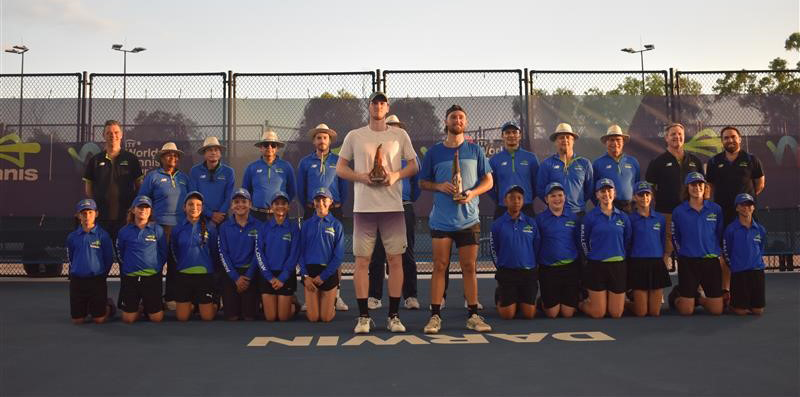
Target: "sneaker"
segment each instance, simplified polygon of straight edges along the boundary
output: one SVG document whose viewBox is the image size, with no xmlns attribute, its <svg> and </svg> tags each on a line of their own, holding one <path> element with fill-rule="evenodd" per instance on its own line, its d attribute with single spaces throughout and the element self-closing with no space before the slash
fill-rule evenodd
<svg viewBox="0 0 800 397">
<path fill-rule="evenodd" d="M 397 333 L 401 333 L 406 331 L 406 327 L 403 325 L 398 316 L 393 316 L 388 318 L 386 327 L 390 332 Z"/>
<path fill-rule="evenodd" d="M 409 297 L 405 299 L 404 304 L 404 308 L 410 310 L 416 310 L 420 309 L 420 305 L 417 298 L 415 297 Z"/>
<path fill-rule="evenodd" d="M 335 302 L 335 309 L 338 311 L 348 311 L 349 309 L 348 305 L 343 301 L 341 297 L 337 296 Z"/>
<path fill-rule="evenodd" d="M 354 329 L 354 333 L 359 334 L 365 334 L 369 333 L 372 326 L 374 326 L 374 323 L 370 317 L 363 317 L 359 316 L 357 320 L 357 324 Z"/>
<path fill-rule="evenodd" d="M 379 299 L 373 297 L 369 297 L 367 303 L 369 309 L 372 310 L 378 309 L 382 307 L 382 301 Z"/>
<path fill-rule="evenodd" d="M 424 334 L 436 334 L 440 331 L 441 327 L 441 319 L 439 315 L 432 315 L 427 323 L 424 328 Z"/>
<path fill-rule="evenodd" d="M 440 310 L 443 310 L 445 307 L 445 301 L 447 301 L 443 298 L 440 305 Z M 428 310 L 432 310 L 432 306 L 430 304 Z"/>
<path fill-rule="evenodd" d="M 476 314 L 471 315 L 466 322 L 466 328 L 479 332 L 488 332 L 492 330 L 491 326 L 487 324 L 484 320 L 484 318 Z"/>
<path fill-rule="evenodd" d="M 300 312 L 306 312 L 307 310 L 307 306 L 304 302 L 300 308 Z"/>
<path fill-rule="evenodd" d="M 166 300 L 165 305 L 166 310 L 171 311 L 175 311 L 176 309 L 176 301 L 167 301 Z"/>
<path fill-rule="evenodd" d="M 484 309 L 483 305 L 479 302 L 477 304 L 477 308 L 478 310 L 482 310 Z M 468 308 L 468 303 L 465 299 L 464 304 L 464 308 Z M 442 306 L 443 308 L 443 305 Z"/>
</svg>

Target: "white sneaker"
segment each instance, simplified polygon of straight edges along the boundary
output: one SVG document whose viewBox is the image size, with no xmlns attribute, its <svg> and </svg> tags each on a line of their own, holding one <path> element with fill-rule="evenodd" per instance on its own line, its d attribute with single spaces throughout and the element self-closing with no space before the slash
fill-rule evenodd
<svg viewBox="0 0 800 397">
<path fill-rule="evenodd" d="M 398 316 L 394 316 L 387 319 L 387 330 L 394 333 L 401 333 L 406 331 L 406 327 L 403 325 Z"/>
<path fill-rule="evenodd" d="M 369 297 L 367 303 L 369 309 L 372 310 L 378 309 L 382 307 L 382 301 L 379 299 L 373 297 Z"/>
<path fill-rule="evenodd" d="M 440 305 L 440 310 L 445 308 L 445 301 L 447 301 L 443 298 Z M 432 306 L 430 304 L 428 310 L 432 310 Z"/>
<path fill-rule="evenodd" d="M 439 315 L 432 315 L 427 323 L 424 328 L 424 334 L 436 334 L 440 331 L 441 327 L 441 319 Z"/>
<path fill-rule="evenodd" d="M 374 323 L 370 317 L 358 317 L 357 324 L 354 329 L 354 333 L 359 334 L 366 334 L 370 332 L 371 326 L 374 326 Z"/>
<path fill-rule="evenodd" d="M 172 300 L 174 301 L 166 301 L 165 304 L 167 310 L 170 311 L 175 311 L 176 309 L 176 301 Z"/>
<path fill-rule="evenodd" d="M 335 302 L 335 309 L 338 311 L 348 311 L 349 309 L 348 305 L 343 301 L 341 297 L 337 296 Z"/>
<path fill-rule="evenodd" d="M 466 323 L 466 328 L 472 330 L 479 332 L 488 332 L 492 330 L 491 326 L 486 323 L 482 317 L 476 314 L 472 314 L 474 315 L 470 316 Z"/>
<path fill-rule="evenodd" d="M 482 310 L 484 309 L 483 305 L 479 302 L 478 301 L 477 306 L 478 310 Z M 464 308 L 468 308 L 468 303 L 465 299 L 464 304 Z"/>
<path fill-rule="evenodd" d="M 302 312 L 306 312 L 307 311 L 307 307 L 305 303 L 304 302 L 300 308 L 301 313 Z"/>
<path fill-rule="evenodd" d="M 404 308 L 410 310 L 416 310 L 420 309 L 420 305 L 416 297 L 409 297 L 405 299 L 404 304 Z"/>
</svg>

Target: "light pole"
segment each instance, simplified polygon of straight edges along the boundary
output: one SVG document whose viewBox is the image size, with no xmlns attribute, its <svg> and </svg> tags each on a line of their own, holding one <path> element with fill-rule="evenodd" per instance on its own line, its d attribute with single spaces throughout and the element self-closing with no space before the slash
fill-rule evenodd
<svg viewBox="0 0 800 397">
<path fill-rule="evenodd" d="M 24 56 L 25 52 L 29 51 L 29 48 L 24 45 L 14 45 L 14 46 L 5 50 L 5 52 L 21 55 L 20 85 L 19 109 L 18 134 L 21 138 L 22 130 L 23 104 L 23 96 L 24 62 Z"/>
<path fill-rule="evenodd" d="M 636 50 L 632 48 L 625 48 L 621 49 L 621 51 L 632 54 L 639 53 L 641 61 L 642 81 L 642 95 L 645 96 L 645 81 L 644 70 L 643 57 L 643 53 L 647 51 L 654 50 L 655 46 L 652 44 L 645 44 L 642 49 Z"/>
<path fill-rule="evenodd" d="M 126 125 L 126 79 L 127 73 L 126 69 L 127 57 L 127 53 L 136 53 L 141 52 L 147 50 L 143 47 L 135 47 L 130 50 L 123 49 L 123 44 L 112 44 L 112 50 L 120 51 L 123 52 L 123 113 L 123 117 L 122 121 L 123 129 Z"/>
</svg>

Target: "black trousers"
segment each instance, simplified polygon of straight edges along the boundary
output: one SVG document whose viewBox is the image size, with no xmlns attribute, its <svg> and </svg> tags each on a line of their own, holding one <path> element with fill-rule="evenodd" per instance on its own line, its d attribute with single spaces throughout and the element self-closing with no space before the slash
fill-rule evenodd
<svg viewBox="0 0 800 397">
<path fill-rule="evenodd" d="M 415 237 L 415 229 L 416 217 L 412 203 L 404 204 L 404 216 L 406 228 L 407 247 L 405 252 L 402 256 L 402 263 L 404 276 L 403 280 L 402 293 L 404 298 L 413 297 L 417 297 L 417 269 L 414 255 Z M 383 283 L 386 272 L 387 257 L 381 240 L 380 233 L 378 234 L 369 267 L 369 296 L 374 298 L 381 299 L 383 295 Z"/>
</svg>

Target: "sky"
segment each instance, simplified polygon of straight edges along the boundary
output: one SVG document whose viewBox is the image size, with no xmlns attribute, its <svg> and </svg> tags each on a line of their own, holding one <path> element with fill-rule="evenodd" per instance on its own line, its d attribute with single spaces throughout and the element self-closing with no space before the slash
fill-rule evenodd
<svg viewBox="0 0 800 397">
<path fill-rule="evenodd" d="M 389 2 L 363 1 L 311 1 L 99 0 L 0 0 L 0 47 L 23 44 L 31 49 L 25 56 L 25 73 L 122 73 L 123 53 L 110 50 L 113 43 L 123 44 L 126 48 L 145 47 L 147 51 L 127 56 L 128 73 L 161 73 L 234 71 L 244 73 L 318 72 L 426 69 L 640 70 L 640 56 L 620 52 L 621 48 L 655 44 L 655 50 L 644 53 L 645 70 L 717 70 L 765 69 L 769 61 L 779 56 L 796 65 L 800 55 L 783 50 L 783 43 L 792 32 L 800 31 L 800 8 L 798 0 L 742 1 L 738 0 L 608 1 L 491 1 L 409 0 Z M 20 73 L 20 56 L 1 52 L 0 73 Z"/>
</svg>

